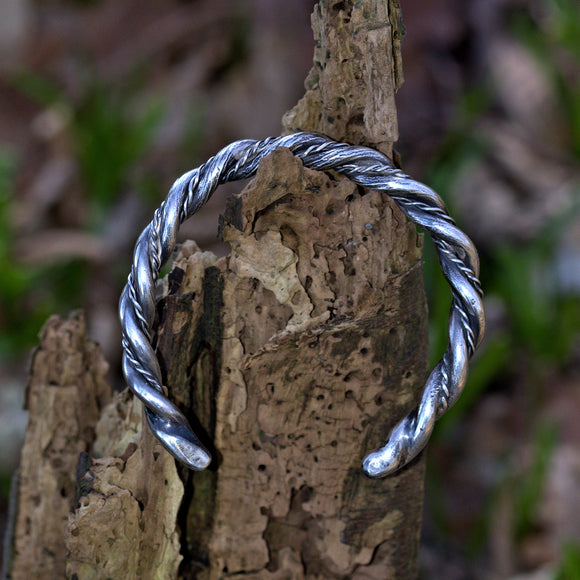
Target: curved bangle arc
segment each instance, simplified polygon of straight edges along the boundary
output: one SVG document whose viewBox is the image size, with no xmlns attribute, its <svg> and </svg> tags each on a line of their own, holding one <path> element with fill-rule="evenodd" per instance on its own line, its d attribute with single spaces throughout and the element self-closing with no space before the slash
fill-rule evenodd
<svg viewBox="0 0 580 580">
<path fill-rule="evenodd" d="M 119 308 L 123 335 L 123 371 L 129 387 L 144 404 L 149 425 L 154 434 L 171 454 L 191 469 L 200 470 L 210 465 L 211 457 L 192 430 L 185 416 L 166 396 L 158 360 L 152 345 L 156 305 L 155 288 L 159 273 L 174 249 L 180 225 L 200 209 L 220 184 L 253 176 L 261 160 L 279 147 L 286 147 L 309 168 L 322 171 L 335 170 L 360 186 L 385 192 L 394 200 L 410 220 L 430 234 L 435 244 L 442 270 L 451 288 L 453 297 L 448 326 L 449 341 L 445 353 L 428 378 L 419 406 L 395 426 L 384 445 L 367 455 L 363 461 L 363 469 L 370 477 L 381 477 L 394 472 L 410 462 L 426 445 L 437 419 L 457 400 L 466 382 L 469 361 L 484 336 L 485 323 L 479 274 L 479 259 L 473 243 L 454 223 L 440 197 L 429 187 L 412 179 L 394 167 L 387 157 L 373 149 L 336 142 L 320 134 L 299 132 L 289 135 L 261 140 L 241 140 L 228 145 L 201 166 L 186 173 L 173 184 L 166 199 L 156 211 L 151 222 L 142 232 L 135 247 L 131 272 L 121 296 Z"/>
</svg>

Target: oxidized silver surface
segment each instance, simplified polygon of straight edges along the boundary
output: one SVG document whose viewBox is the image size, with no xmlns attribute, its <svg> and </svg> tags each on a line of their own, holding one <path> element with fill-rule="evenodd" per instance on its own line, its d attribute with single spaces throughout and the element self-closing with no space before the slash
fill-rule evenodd
<svg viewBox="0 0 580 580">
<path fill-rule="evenodd" d="M 419 406 L 395 426 L 385 444 L 364 458 L 363 469 L 370 477 L 381 477 L 392 473 L 410 462 L 426 445 L 437 419 L 458 400 L 466 381 L 469 360 L 482 340 L 485 324 L 479 275 L 478 255 L 472 243 L 449 216 L 442 200 L 432 189 L 412 179 L 394 167 L 387 157 L 372 149 L 340 143 L 318 134 L 300 132 L 295 134 L 262 140 L 243 140 L 232 143 L 202 165 L 179 178 L 138 239 L 134 253 L 132 269 L 120 300 L 120 314 L 123 331 L 123 369 L 128 385 L 144 404 L 147 418 L 152 431 L 171 454 L 193 470 L 202 470 L 210 464 L 211 457 L 193 432 L 186 418 L 168 398 L 161 382 L 161 370 L 152 344 L 155 322 L 156 301 L 155 292 L 159 273 L 174 249 L 180 224 L 198 211 L 221 183 L 254 176 L 261 159 L 280 147 L 286 147 L 309 168 L 317 170 L 334 170 L 361 186 L 386 192 L 398 205 L 410 220 L 430 234 L 436 246 L 441 266 L 453 294 L 448 327 L 449 342 L 445 354 L 428 377 Z"/>
</svg>

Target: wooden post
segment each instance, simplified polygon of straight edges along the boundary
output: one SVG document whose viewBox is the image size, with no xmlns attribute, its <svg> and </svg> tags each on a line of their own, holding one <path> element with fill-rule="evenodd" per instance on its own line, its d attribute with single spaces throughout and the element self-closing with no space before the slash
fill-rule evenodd
<svg viewBox="0 0 580 580">
<path fill-rule="evenodd" d="M 142 425 L 140 405 L 124 392 L 112 402 L 89 432 L 91 442 L 78 465 L 76 497 L 60 503 L 59 520 L 71 510 L 64 539 L 50 544 L 69 578 L 176 578 L 263 580 L 412 578 L 416 576 L 423 489 L 422 456 L 392 478 L 369 480 L 361 470 L 362 456 L 383 442 L 391 428 L 417 404 L 426 374 L 427 333 L 420 236 L 386 195 L 361 189 L 341 177 L 309 170 L 282 148 L 261 162 L 256 178 L 228 204 L 221 225 L 222 236 L 231 246 L 230 254 L 220 259 L 198 250 L 192 241 L 183 245 L 166 280 L 159 310 L 158 350 L 171 396 L 204 434 L 216 460 L 209 471 L 193 473 L 176 464 Z M 397 0 L 320 0 L 311 19 L 317 45 L 304 99 L 284 117 L 284 130 L 314 130 L 351 143 L 373 146 L 390 156 L 397 133 L 394 93 L 402 80 L 399 44 L 401 34 L 400 11 Z M 19 537 L 29 506 L 17 498 L 14 537 Z M 13 558 L 12 578 L 43 574 L 41 568 L 18 568 Z"/>
<path fill-rule="evenodd" d="M 186 492 L 180 522 L 184 536 L 185 574 L 205 578 L 412 578 L 416 573 L 422 499 L 423 464 L 420 460 L 390 479 L 369 480 L 359 466 L 364 454 L 383 442 L 391 427 L 416 404 L 424 380 L 427 340 L 420 237 L 385 194 L 362 191 L 347 180 L 305 169 L 287 150 L 279 150 L 263 161 L 253 182 L 230 201 L 220 230 L 232 253 L 218 261 L 186 245 L 166 283 L 167 295 L 160 303 L 161 328 L 158 345 L 173 397 L 204 430 L 217 458 L 213 472 L 183 474 Z M 399 5 L 376 0 L 338 2 L 326 0 L 316 6 L 312 21 L 317 46 L 305 96 L 284 118 L 285 130 L 313 130 L 356 144 L 371 145 L 390 155 L 397 133 L 394 95 L 401 78 L 398 38 L 401 32 Z"/>
<path fill-rule="evenodd" d="M 11 520 L 5 537 L 12 543 L 4 548 L 8 559 L 3 564 L 5 576 L 17 580 L 34 578 L 63 578 L 66 556 L 63 533 L 70 512 L 74 507 L 77 490 L 76 469 L 80 454 L 92 453 L 97 419 L 111 396 L 111 390 L 105 378 L 108 367 L 97 344 L 87 339 L 84 316 L 77 311 L 67 321 L 52 316 L 40 334 L 40 344 L 33 354 L 26 394 L 26 408 L 29 412 L 29 421 L 18 474 L 13 480 Z"/>
</svg>

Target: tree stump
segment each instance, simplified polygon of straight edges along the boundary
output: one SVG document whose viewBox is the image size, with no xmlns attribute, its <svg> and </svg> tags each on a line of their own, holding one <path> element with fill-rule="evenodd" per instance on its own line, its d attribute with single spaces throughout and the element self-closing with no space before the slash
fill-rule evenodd
<svg viewBox="0 0 580 580">
<path fill-rule="evenodd" d="M 124 392 L 103 411 L 96 427 L 97 438 L 79 463 L 76 505 L 68 499 L 68 523 L 58 563 L 69 578 L 174 578 L 261 580 L 412 578 L 416 576 L 423 490 L 423 456 L 392 477 L 369 480 L 360 468 L 363 455 L 383 443 L 390 429 L 418 403 L 426 374 L 427 330 L 421 259 L 422 238 L 386 194 L 361 189 L 339 175 L 308 170 L 288 150 L 279 149 L 262 161 L 254 180 L 228 203 L 219 229 L 232 250 L 220 260 L 189 242 L 182 246 L 161 286 L 157 348 L 171 396 L 203 436 L 215 459 L 209 470 L 195 473 L 177 465 L 142 425 L 140 405 Z M 304 99 L 284 117 L 284 131 L 313 130 L 355 144 L 372 146 L 390 156 L 397 133 L 394 93 L 402 81 L 400 50 L 401 11 L 396 0 L 320 0 L 311 19 L 317 45 Z M 12 578 L 24 577 L 14 560 Z M 18 511 L 29 509 L 18 501 Z"/>
<path fill-rule="evenodd" d="M 362 456 L 382 442 L 394 424 L 416 404 L 424 380 L 427 342 L 420 241 L 415 228 L 383 193 L 362 191 L 346 179 L 305 169 L 287 150 L 280 149 L 263 161 L 253 182 L 230 200 L 221 224 L 222 237 L 232 247 L 229 256 L 216 260 L 188 245 L 183 248 L 166 283 L 159 309 L 161 324 L 158 347 L 174 400 L 203 430 L 216 458 L 214 471 L 183 474 L 187 496 L 181 519 L 188 573 L 201 578 L 412 578 L 416 571 L 422 497 L 423 466 L 421 459 L 395 477 L 371 482 L 360 470 Z M 312 18 L 317 47 L 305 97 L 284 119 L 285 130 L 318 130 L 338 140 L 373 146 L 389 154 L 397 135 L 394 95 L 401 78 L 398 45 L 400 15 L 396 3 L 370 2 L 319 2 Z"/>
<path fill-rule="evenodd" d="M 105 378 L 108 367 L 97 344 L 87 339 L 84 316 L 78 311 L 65 321 L 53 316 L 46 324 L 40 335 L 41 342 L 32 357 L 25 404 L 29 414 L 29 421 L 18 474 L 14 480 L 12 527 L 5 536 L 12 542 L 4 552 L 11 557 L 3 563 L 8 578 L 18 579 L 63 577 L 66 557 L 63 534 L 69 514 L 74 507 L 77 490 L 76 471 L 79 455 L 92 453 L 95 436 L 95 425 L 102 410 L 111 397 L 111 390 Z"/>
</svg>

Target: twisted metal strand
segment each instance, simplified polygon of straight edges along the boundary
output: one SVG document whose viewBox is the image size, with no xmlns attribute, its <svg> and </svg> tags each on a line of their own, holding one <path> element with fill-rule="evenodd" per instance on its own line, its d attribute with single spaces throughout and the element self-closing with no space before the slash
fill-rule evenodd
<svg viewBox="0 0 580 580">
<path fill-rule="evenodd" d="M 482 340 L 485 328 L 477 253 L 471 241 L 454 223 L 440 197 L 427 186 L 412 179 L 394 167 L 388 158 L 373 149 L 340 143 L 318 134 L 300 132 L 290 135 L 262 140 L 242 140 L 230 144 L 201 166 L 185 174 L 174 183 L 166 199 L 156 211 L 153 219 L 140 236 L 135 247 L 132 269 L 120 300 L 120 314 L 123 331 L 123 370 L 129 387 L 144 403 L 149 424 L 153 432 L 170 453 L 190 468 L 200 471 L 209 465 L 212 458 L 193 432 L 185 416 L 167 397 L 162 382 L 159 363 L 151 343 L 155 316 L 155 288 L 159 272 L 173 251 L 180 224 L 200 209 L 220 183 L 254 176 L 261 159 L 280 147 L 286 147 L 308 167 L 317 170 L 334 170 L 361 186 L 386 192 L 395 201 L 410 220 L 429 233 L 434 240 L 443 272 L 451 288 L 453 296 L 448 329 L 449 342 L 445 353 L 428 378 L 419 406 L 395 426 L 384 446 L 367 455 L 363 462 L 363 469 L 370 477 L 381 477 L 394 472 L 410 462 L 426 445 L 436 421 L 459 397 L 466 381 L 469 360 Z"/>
</svg>

